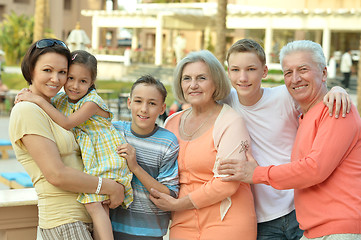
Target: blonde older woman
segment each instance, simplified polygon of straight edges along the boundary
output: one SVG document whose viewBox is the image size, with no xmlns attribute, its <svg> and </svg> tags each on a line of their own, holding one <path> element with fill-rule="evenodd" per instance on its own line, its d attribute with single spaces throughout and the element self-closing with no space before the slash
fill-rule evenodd
<svg viewBox="0 0 361 240">
<path fill-rule="evenodd" d="M 242 239 L 251 240 L 256 239 L 256 217 L 254 207 L 253 198 L 249 184 L 237 182 L 223 182 L 217 174 L 216 164 L 219 159 L 238 158 L 245 159 L 245 150 L 249 147 L 250 139 L 246 127 L 241 117 L 227 105 L 216 103 L 229 95 L 230 89 L 230 83 L 222 66 L 212 53 L 206 50 L 191 53 L 179 62 L 174 72 L 174 87 L 175 95 L 179 101 L 189 103 L 191 108 L 172 115 L 166 122 L 165 127 L 173 132 L 178 138 L 180 149 L 178 158 L 180 181 L 180 191 L 178 200 L 167 195 L 153 190 L 150 197 L 155 204 L 163 210 L 174 211 L 170 231 L 170 239 L 222 239 L 235 240 Z"/>
</svg>

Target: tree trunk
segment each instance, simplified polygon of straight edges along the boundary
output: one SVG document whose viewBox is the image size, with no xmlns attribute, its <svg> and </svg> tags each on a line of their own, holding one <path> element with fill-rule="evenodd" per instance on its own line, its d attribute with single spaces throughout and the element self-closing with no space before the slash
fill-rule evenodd
<svg viewBox="0 0 361 240">
<path fill-rule="evenodd" d="M 46 11 L 45 6 L 46 8 L 46 0 L 36 0 L 35 5 L 34 25 L 34 31 L 33 40 L 34 42 L 39 40 L 43 38 L 44 36 L 44 27 Z"/>
<path fill-rule="evenodd" d="M 217 38 L 216 39 L 215 54 L 218 59 L 222 64 L 223 65 L 225 61 L 226 53 L 226 35 L 227 29 L 226 27 L 227 9 L 228 0 L 218 0 L 217 14 L 216 19 L 216 34 Z"/>
<path fill-rule="evenodd" d="M 361 115 L 361 58 L 358 62 L 357 79 L 357 108 L 360 115 Z M 360 45 L 359 47 L 361 53 L 361 37 L 360 39 Z"/>
</svg>

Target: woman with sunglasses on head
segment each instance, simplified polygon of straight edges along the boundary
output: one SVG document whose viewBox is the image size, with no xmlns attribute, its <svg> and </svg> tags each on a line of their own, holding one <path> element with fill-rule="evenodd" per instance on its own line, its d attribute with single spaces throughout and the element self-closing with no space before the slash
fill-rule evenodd
<svg viewBox="0 0 361 240">
<path fill-rule="evenodd" d="M 39 224 L 41 234 L 44 239 L 93 239 L 91 235 L 91 219 L 83 205 L 77 201 L 78 193 L 89 193 L 108 194 L 110 199 L 110 207 L 114 208 L 122 204 L 124 196 L 124 187 L 113 180 L 92 176 L 82 172 L 83 166 L 79 147 L 71 131 L 66 130 L 54 122 L 40 107 L 33 103 L 23 101 L 15 105 L 10 115 L 9 134 L 17 159 L 24 167 L 30 176 L 38 196 Z M 67 81 L 67 75 L 71 57 L 70 52 L 64 42 L 54 39 L 42 39 L 31 45 L 24 58 L 21 67 L 24 77 L 28 83 L 31 92 L 50 102 Z"/>
<path fill-rule="evenodd" d="M 133 193 L 131 185 L 132 174 L 128 168 L 126 160 L 116 152 L 116 147 L 127 142 L 124 138 L 115 128 L 111 122 L 113 115 L 104 101 L 97 93 L 95 88 L 95 84 L 97 73 L 97 60 L 93 55 L 83 50 L 76 50 L 71 53 L 72 59 L 69 68 L 67 81 L 64 86 L 64 92 L 59 92 L 52 100 L 52 104 L 43 98 L 29 91 L 23 91 L 16 96 L 19 101 L 29 101 L 34 103 L 41 107 L 55 122 L 65 129 L 72 131 L 80 147 L 84 168 L 84 172 L 97 177 L 114 179 L 124 186 L 124 199 L 122 207 L 127 208 L 133 200 Z M 93 221 L 94 230 L 93 233 L 94 239 L 113 240 L 113 235 L 111 223 L 109 217 L 109 209 L 107 204 L 101 204 L 110 197 L 109 196 L 96 194 L 81 193 L 78 197 L 78 201 L 84 204 Z"/>
</svg>

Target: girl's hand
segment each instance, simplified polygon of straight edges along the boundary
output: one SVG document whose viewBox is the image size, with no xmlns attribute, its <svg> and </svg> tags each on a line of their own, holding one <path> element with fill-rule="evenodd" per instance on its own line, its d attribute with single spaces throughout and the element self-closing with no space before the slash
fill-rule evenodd
<svg viewBox="0 0 361 240">
<path fill-rule="evenodd" d="M 139 166 L 136 160 L 136 150 L 130 144 L 126 143 L 125 144 L 121 144 L 121 145 L 117 147 L 117 153 L 122 157 L 126 159 L 128 167 L 129 167 L 130 171 L 134 172 Z"/>
<path fill-rule="evenodd" d="M 20 101 L 26 101 L 34 103 L 39 105 L 39 102 L 43 100 L 46 101 L 43 98 L 38 95 L 34 94 L 31 92 L 25 92 L 23 93 L 18 97 Z"/>
<path fill-rule="evenodd" d="M 17 95 L 14 102 L 17 103 L 17 102 L 26 101 L 34 103 L 38 105 L 42 102 L 40 101 L 46 101 L 43 98 L 38 95 L 34 94 L 28 89 L 25 89 L 25 88 L 21 90 Z"/>
<path fill-rule="evenodd" d="M 26 99 L 21 99 L 18 97 L 25 93 L 30 92 L 31 92 L 31 90 L 27 88 L 24 88 L 21 90 L 20 91 L 16 96 L 14 101 L 14 105 L 15 104 L 23 100 L 24 100 Z"/>
</svg>

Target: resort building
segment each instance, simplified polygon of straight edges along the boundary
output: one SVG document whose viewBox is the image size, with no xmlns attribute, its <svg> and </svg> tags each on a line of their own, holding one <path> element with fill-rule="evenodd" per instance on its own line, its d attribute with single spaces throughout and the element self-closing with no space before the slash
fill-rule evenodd
<svg viewBox="0 0 361 240">
<path fill-rule="evenodd" d="M 131 47 L 133 60 L 159 65 L 173 65 L 175 61 L 174 47 L 177 36 L 182 35 L 185 39 L 185 53 L 194 50 L 206 49 L 213 50 L 216 43 L 215 22 L 217 11 L 217 0 L 200 1 L 162 4 L 150 3 L 154 1 L 124 0 L 27 0 L 0 0 L 0 15 L 14 11 L 19 14 L 34 15 L 35 2 L 48 2 L 48 26 L 58 38 L 65 40 L 78 21 L 90 39 L 93 51 L 107 54 L 122 55 L 126 48 Z M 253 38 L 262 44 L 266 51 L 268 64 L 278 63 L 278 52 L 283 45 L 292 40 L 307 39 L 319 42 L 323 47 L 327 59 L 334 54 L 337 60 L 346 49 L 353 49 L 353 60 L 358 62 L 361 31 L 361 0 L 319 0 L 315 1 L 303 0 L 286 1 L 282 0 L 228 0 L 227 32 L 226 36 L 228 47 L 239 38 Z M 129 5 L 130 1 L 134 3 L 132 8 L 124 8 L 121 4 Z M 121 32 L 130 32 L 130 37 L 122 36 Z"/>
</svg>

